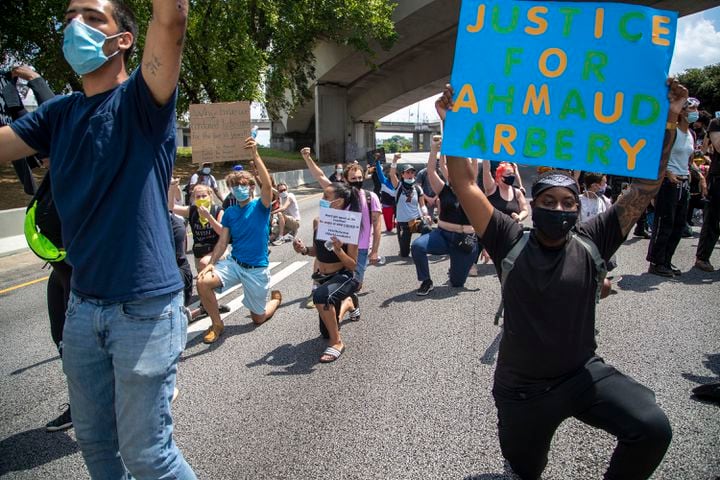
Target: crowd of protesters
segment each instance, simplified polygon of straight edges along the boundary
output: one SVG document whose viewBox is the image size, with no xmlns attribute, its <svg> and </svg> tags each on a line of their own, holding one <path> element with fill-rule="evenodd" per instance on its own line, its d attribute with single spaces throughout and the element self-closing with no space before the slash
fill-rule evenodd
<svg viewBox="0 0 720 480">
<path fill-rule="evenodd" d="M 321 363 L 337 362 L 347 347 L 340 333 L 341 319 L 360 320 L 359 292 L 363 287 L 367 265 L 379 263 L 382 233 L 396 236 L 399 258 L 412 257 L 421 297 L 433 291 L 427 255 L 449 256 L 448 284 L 463 288 L 481 256 L 494 264 L 501 282 L 503 328 L 493 389 L 499 422 L 499 440 L 503 455 L 521 478 L 538 479 L 546 465 L 553 434 L 563 420 L 572 416 L 619 439 L 605 478 L 648 478 L 664 456 L 672 435 L 668 421 L 649 389 L 627 377 L 595 354 L 595 304 L 609 293 L 606 275 L 614 263 L 613 256 L 630 232 L 649 237 L 647 258 L 650 273 L 668 278 L 683 274 L 672 262 L 679 241 L 704 210 L 694 267 L 713 273 L 710 257 L 720 234 L 720 118 L 712 119 L 676 80 L 668 80 L 670 108 L 657 180 L 610 179 L 600 172 L 539 171 L 528 201 L 517 164 L 441 156 L 442 137 L 433 137 L 426 167 L 419 171 L 396 154 L 388 166 L 375 154 L 365 170 L 357 163 L 337 164 L 329 178 L 312 158 L 310 147 L 299 153 L 323 193 L 319 207 L 360 213 L 358 244 L 318 238 L 319 219 L 313 219 L 312 238 L 301 239 L 299 202 L 286 183 L 275 183 L 250 135 L 244 145 L 253 158 L 247 169 L 238 167 L 224 178 L 230 193 L 223 199 L 211 164 L 204 164 L 188 179 L 183 193 L 180 180 L 172 177 L 175 154 L 175 104 L 188 2 L 169 3 L 155 0 L 141 67 L 129 75 L 125 67 L 137 34 L 132 12 L 121 2 L 114 0 L 89 7 L 73 0 L 65 13 L 64 52 L 69 64 L 82 78 L 84 92 L 55 98 L 39 76 L 26 66 L 14 69 L 10 78 L 28 80 L 42 106 L 27 116 L 19 104 L 0 129 L 0 162 L 12 162 L 32 199 L 28 212 L 34 224 L 27 237 L 32 249 L 54 266 L 47 292 L 52 336 L 62 357 L 72 407 L 47 425 L 49 432 L 75 426 L 78 443 L 92 478 L 196 478 L 174 441 L 171 411 L 178 361 L 185 346 L 188 323 L 204 313 L 211 322 L 202 340 L 214 344 L 225 332 L 217 294 L 241 284 L 252 322 L 259 326 L 275 315 L 283 300 L 280 290 L 270 291 L 269 247 L 291 242 L 296 254 L 313 257 L 310 298 L 327 345 L 318 358 Z M 28 172 L 49 157 L 51 168 L 38 188 Z M 450 85 L 435 104 L 442 122 L 454 99 Z M 193 313 L 187 309 L 195 285 L 203 308 Z M 186 232 L 191 229 L 195 274 L 186 255 Z M 86 189 L 74 188 L 77 177 L 88 178 Z M 375 191 L 364 189 L 366 179 L 372 179 Z M 7 100 L 14 87 L 3 86 Z M 112 243 L 115 255 L 103 254 Z"/>
</svg>

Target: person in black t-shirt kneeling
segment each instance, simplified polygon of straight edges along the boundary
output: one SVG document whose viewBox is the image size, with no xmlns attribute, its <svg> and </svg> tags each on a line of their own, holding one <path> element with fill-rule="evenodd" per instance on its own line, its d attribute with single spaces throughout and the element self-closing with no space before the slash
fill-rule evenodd
<svg viewBox="0 0 720 480">
<path fill-rule="evenodd" d="M 595 307 L 600 277 L 593 256 L 583 244 L 594 243 L 605 263 L 620 246 L 646 206 L 659 190 L 662 180 L 636 180 L 618 202 L 603 213 L 578 225 L 579 191 L 574 178 L 562 172 L 550 171 L 539 176 L 532 189 L 533 229 L 511 272 L 503 281 L 504 324 L 494 381 L 493 393 L 498 411 L 498 426 L 501 451 L 515 472 L 523 479 L 539 479 L 547 463 L 550 445 L 555 431 L 569 416 L 617 436 L 618 442 L 605 475 L 606 479 L 644 479 L 650 477 L 663 458 L 672 436 L 669 420 L 656 403 L 653 392 L 604 362 L 595 352 Z M 522 227 L 511 218 L 494 209 L 476 183 L 470 162 L 465 158 L 447 157 L 450 180 L 464 210 L 500 273 L 501 262 L 524 235 Z M 670 107 L 659 172 L 665 171 L 676 134 L 675 124 L 687 97 L 687 90 L 675 80 L 670 80 Z M 442 121 L 452 105 L 453 89 L 448 85 L 435 105 Z"/>
</svg>

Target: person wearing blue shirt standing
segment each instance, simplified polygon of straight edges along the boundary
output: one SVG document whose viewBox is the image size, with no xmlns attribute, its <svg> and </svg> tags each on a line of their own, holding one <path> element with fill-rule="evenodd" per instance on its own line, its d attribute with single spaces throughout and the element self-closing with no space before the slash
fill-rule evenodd
<svg viewBox="0 0 720 480">
<path fill-rule="evenodd" d="M 280 290 L 271 291 L 270 300 L 266 303 L 269 286 L 268 251 L 270 208 L 272 201 L 272 183 L 269 173 L 257 151 L 257 144 L 253 137 L 248 137 L 245 148 L 252 150 L 261 186 L 260 198 L 254 200 L 255 179 L 248 171 L 233 171 L 226 178 L 226 182 L 238 204 L 228 208 L 222 219 L 222 231 L 213 251 L 208 264 L 198 275 L 197 288 L 204 308 L 212 320 L 212 324 L 204 335 L 204 342 L 210 344 L 216 342 L 224 331 L 224 324 L 221 319 L 215 290 L 224 291 L 242 282 L 244 293 L 243 303 L 250 311 L 252 320 L 256 325 L 260 325 L 272 317 L 282 300 Z M 232 253 L 227 259 L 217 262 L 223 255 L 232 238 Z"/>
<path fill-rule="evenodd" d="M 68 261 L 74 269 L 64 331 L 63 367 L 67 376 L 77 440 L 92 479 L 156 478 L 196 479 L 172 438 L 173 426 L 170 404 L 175 385 L 177 364 L 186 342 L 187 322 L 183 305 L 183 284 L 175 261 L 172 232 L 167 207 L 167 193 L 175 155 L 176 92 L 188 12 L 187 0 L 168 2 L 154 0 L 140 69 L 129 75 L 125 67 L 138 33 L 134 15 L 121 0 L 71 0 L 65 14 L 63 49 L 66 60 L 82 80 L 83 91 L 50 100 L 9 127 L 0 127 L 0 164 L 36 153 L 51 157 L 50 175 Z M 76 179 L 86 179 L 80 189 Z"/>
</svg>

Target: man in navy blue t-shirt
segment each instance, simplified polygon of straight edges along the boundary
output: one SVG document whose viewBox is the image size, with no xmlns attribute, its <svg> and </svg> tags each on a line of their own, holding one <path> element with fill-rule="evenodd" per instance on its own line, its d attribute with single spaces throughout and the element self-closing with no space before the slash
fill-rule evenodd
<svg viewBox="0 0 720 480">
<path fill-rule="evenodd" d="M 196 478 L 173 441 L 170 402 L 174 388 L 177 363 L 186 341 L 186 319 L 183 308 L 182 283 L 175 260 L 171 227 L 166 208 L 166 194 L 174 162 L 176 90 L 188 9 L 187 0 L 168 2 L 155 0 L 141 67 L 129 76 L 125 67 L 138 32 L 133 14 L 121 0 L 71 0 L 66 11 L 63 50 L 67 62 L 82 79 L 83 91 L 56 97 L 9 127 L 0 128 L 0 164 L 36 153 L 51 157 L 50 173 L 68 259 L 74 270 L 65 327 L 63 365 L 66 374 L 77 437 L 91 477 L 105 479 L 136 478 Z"/>
</svg>

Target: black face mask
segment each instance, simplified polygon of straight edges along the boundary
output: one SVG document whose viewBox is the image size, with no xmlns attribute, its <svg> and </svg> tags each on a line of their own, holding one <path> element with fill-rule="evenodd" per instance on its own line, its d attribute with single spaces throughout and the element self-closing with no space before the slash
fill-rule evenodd
<svg viewBox="0 0 720 480">
<path fill-rule="evenodd" d="M 502 179 L 505 184 L 511 186 L 514 184 L 516 178 L 515 175 L 506 175 L 508 176 L 503 176 Z"/>
<path fill-rule="evenodd" d="M 544 236 L 553 241 L 559 240 L 565 237 L 575 225 L 578 219 L 578 211 L 563 211 L 540 208 L 534 208 L 532 214 L 533 224 Z"/>
<path fill-rule="evenodd" d="M 352 182 L 348 182 L 349 185 L 358 189 L 362 189 L 363 183 L 363 181 L 354 181 Z"/>
</svg>

